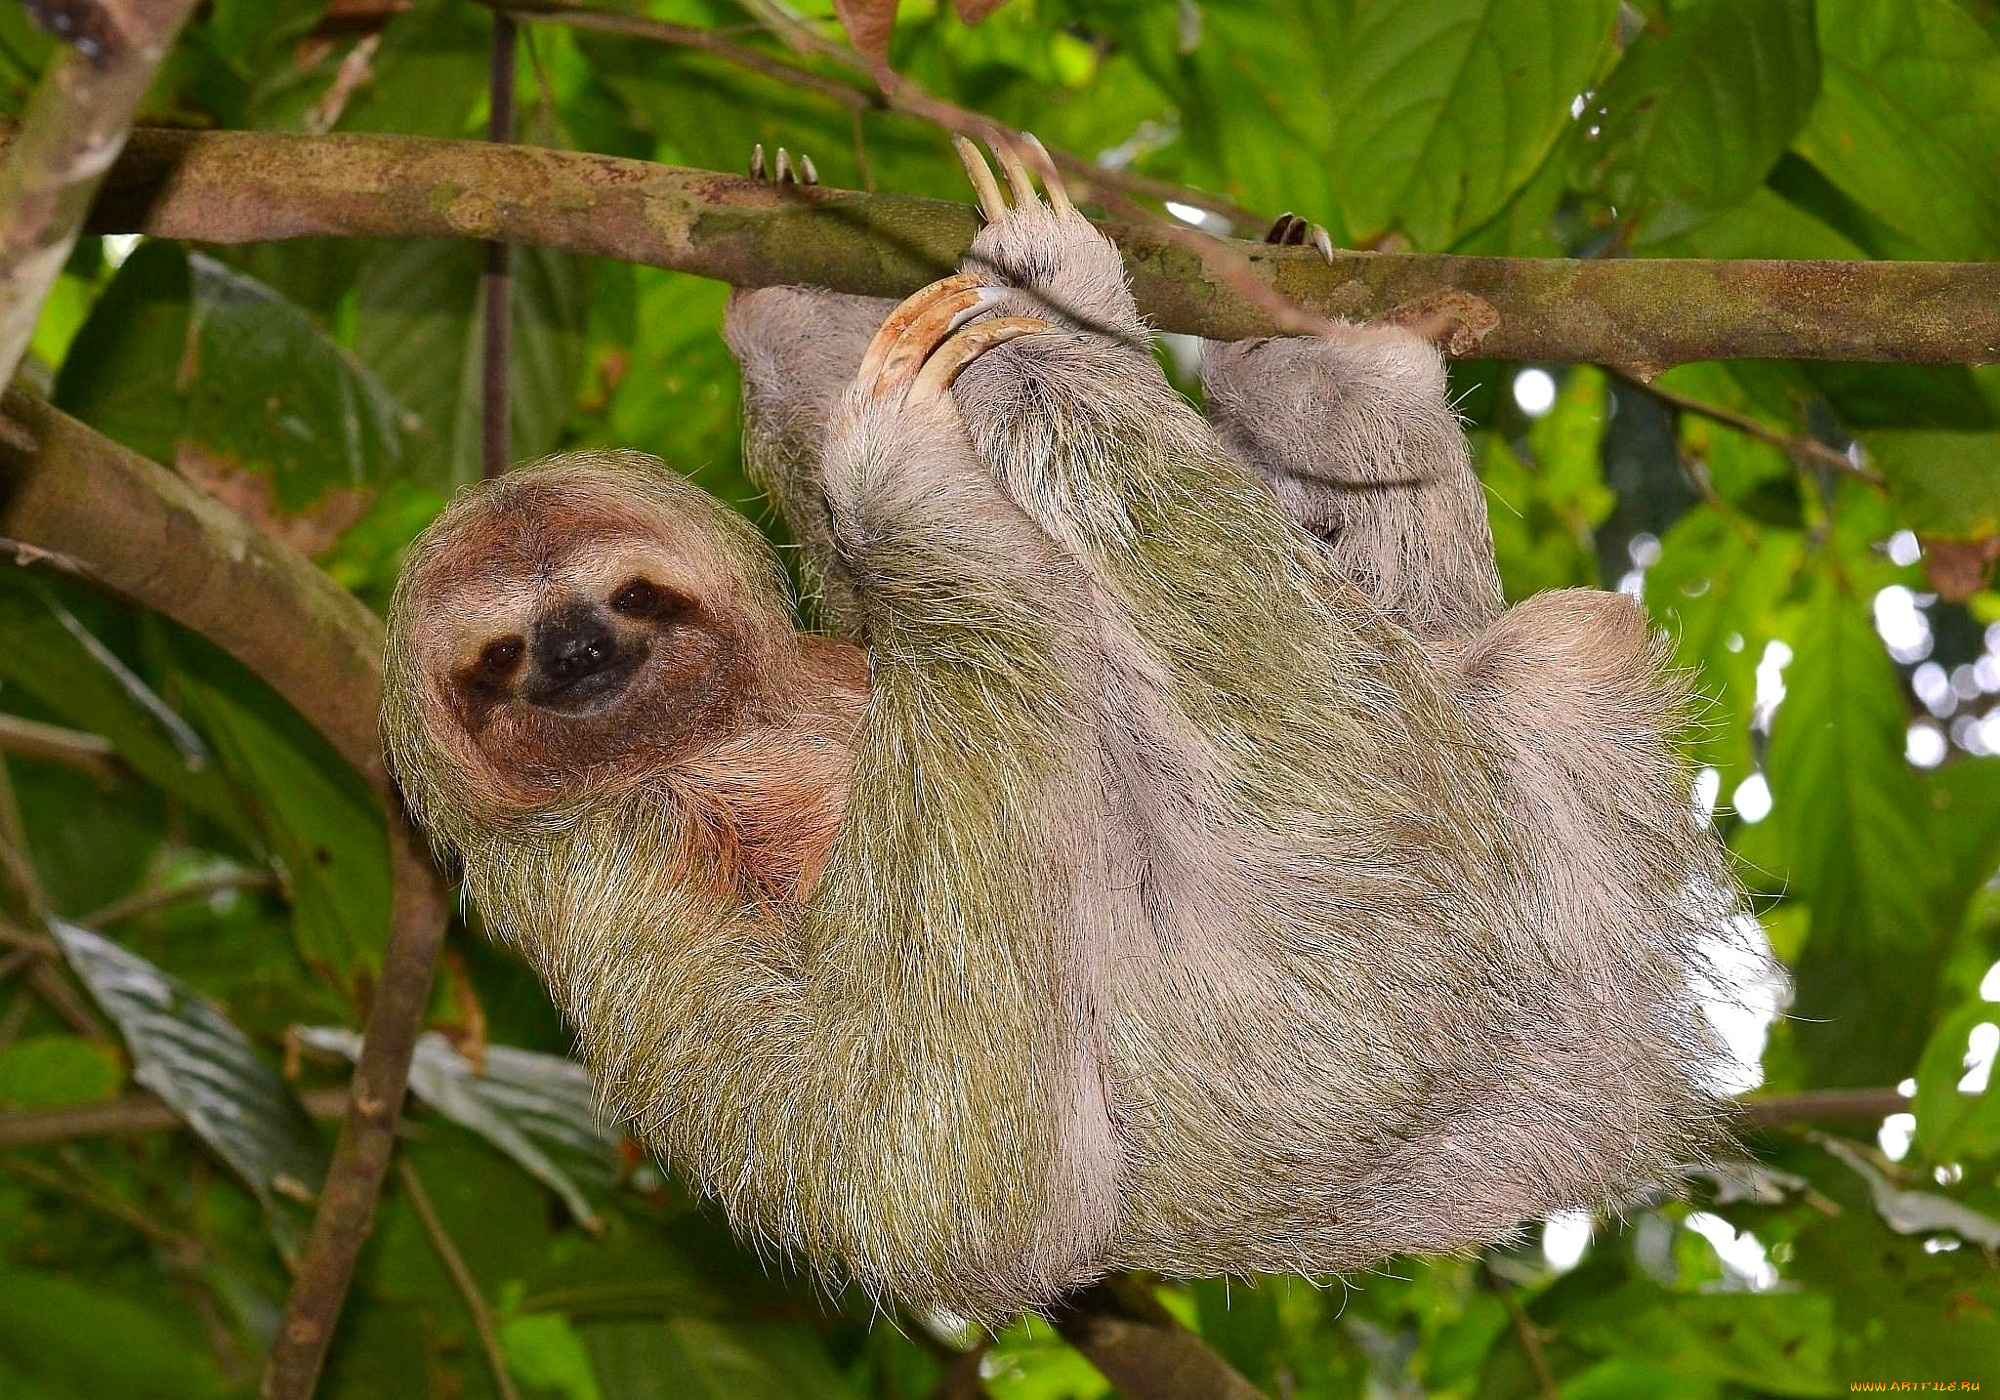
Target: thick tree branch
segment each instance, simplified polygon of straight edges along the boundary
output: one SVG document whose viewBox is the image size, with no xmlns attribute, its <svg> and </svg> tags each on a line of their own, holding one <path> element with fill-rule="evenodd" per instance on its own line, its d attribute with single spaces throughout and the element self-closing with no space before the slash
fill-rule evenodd
<svg viewBox="0 0 2000 1400">
<path fill-rule="evenodd" d="M 875 295 L 902 295 L 955 264 L 978 228 L 972 206 L 826 189 L 781 189 L 734 176 L 585 154 L 399 137 L 137 132 L 109 179 L 90 227 L 223 244 L 312 236 L 496 238 L 677 269 L 745 286 L 800 283 Z M 1603 363 L 1646 375 L 1688 360 L 1751 357 L 1967 362 L 2000 360 L 2000 263 L 1532 259 L 1348 253 L 1327 264 L 1313 251 L 1239 242 L 1235 248 L 1255 276 L 1291 303 L 1333 316 L 1367 320 L 1465 295 L 1487 303 L 1499 317 L 1478 352 L 1502 358 Z M 1270 316 L 1242 291 L 1204 274 L 1201 258 L 1157 228 L 1105 225 L 1123 249 L 1141 306 L 1161 329 L 1235 339 L 1272 332 Z"/>
<path fill-rule="evenodd" d="M 301 1399 L 311 1393 L 379 1193 L 448 913 L 442 882 L 421 843 L 397 809 L 377 740 L 381 627 L 369 611 L 302 557 L 173 475 L 29 395 L 9 393 L 0 425 L 0 536 L 34 557 L 52 558 L 208 637 L 259 674 L 325 735 L 382 796 L 388 813 L 394 896 L 390 932 L 352 1086 L 352 1098 L 265 1378 L 265 1395 Z"/>
<path fill-rule="evenodd" d="M 72 249 L 97 186 L 123 144 L 136 110 L 168 48 L 194 6 L 194 0 L 46 0 L 29 8 L 40 22 L 70 42 L 57 52 L 32 95 L 0 176 L 0 386 L 10 381 L 31 339 L 44 300 Z"/>
</svg>

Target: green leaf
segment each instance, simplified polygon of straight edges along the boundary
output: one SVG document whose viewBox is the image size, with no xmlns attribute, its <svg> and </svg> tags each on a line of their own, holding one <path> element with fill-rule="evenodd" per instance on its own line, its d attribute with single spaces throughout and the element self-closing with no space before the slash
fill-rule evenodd
<svg viewBox="0 0 2000 1400">
<path fill-rule="evenodd" d="M 325 523 L 293 541 L 316 553 L 359 508 L 369 490 L 398 469 L 402 452 L 397 405 L 381 386 L 305 312 L 260 283 L 207 257 L 187 254 L 174 244 L 146 242 L 121 266 L 72 344 L 54 388 L 57 405 L 151 459 L 180 466 L 229 503 L 277 531 L 309 510 L 321 507 Z"/>
<path fill-rule="evenodd" d="M 1816 95 L 1819 75 L 1810 0 L 1677 0 L 1658 21 L 1643 28 L 1592 103 L 1598 136 L 1579 147 L 1596 185 L 1617 209 L 1620 221 L 1640 244 L 1684 233 L 1737 206 L 1755 192 L 1807 118 Z"/>
<path fill-rule="evenodd" d="M 1871 461 L 1888 481 L 1901 520 L 1921 534 L 1958 539 L 1984 539 L 2000 533 L 2000 431 L 1966 432 L 1916 429 L 1864 431 L 1861 438 Z"/>
<path fill-rule="evenodd" d="M 1608 48 L 1618 7 L 1614 0 L 1433 0 L 1423 4 L 1354 4 L 1320 83 L 1335 96 L 1325 146 L 1332 162 L 1327 175 L 1351 232 L 1364 237 L 1400 226 L 1420 248 L 1440 248 L 1489 219 L 1528 181 L 1571 121 L 1570 104 L 1586 87 Z M 1294 61 L 1267 70 L 1267 81 L 1282 87 Z"/>
<path fill-rule="evenodd" d="M 700 1318 L 678 1318 L 666 1320 L 597 1321 L 580 1328 L 605 1395 L 620 1400 L 786 1400 L 811 1395 L 818 1400 L 844 1400 L 854 1394 L 811 1331 L 792 1323 L 735 1324 Z"/>
<path fill-rule="evenodd" d="M 56 593 L 24 573 L 0 571 L 0 680 L 33 697 L 68 725 L 107 738 L 124 761 L 147 780 L 244 837 L 253 832 L 252 824 L 217 766 L 207 746 L 189 723 L 86 626 Z"/>
<path fill-rule="evenodd" d="M 298 714 L 227 657 L 194 639 L 180 638 L 176 650 L 181 693 L 229 774 L 253 800 L 263 837 L 284 864 L 293 908 L 294 934 L 301 957 L 330 982 L 352 993 L 378 968 L 388 923 L 390 900 L 387 839 L 379 805 L 355 771 Z"/>
<path fill-rule="evenodd" d="M 1946 0 L 1818 0 L 1817 16 L 1824 71 L 1820 99 L 1798 143 L 1799 149 L 1833 184 L 1906 242 L 1901 255 L 1984 260 L 2000 254 L 2000 101 L 2000 47 L 1969 13 Z"/>
<path fill-rule="evenodd" d="M 1565 377 L 1553 408 L 1530 428 L 1519 454 L 1496 433 L 1481 435 L 1477 470 L 1490 499 L 1489 519 L 1502 578 L 1511 599 L 1552 588 L 1594 585 L 1599 574 L 1593 534 L 1617 500 L 1604 482 L 1600 453 L 1606 418 L 1605 376 L 1591 368 L 1576 368 Z"/>
<path fill-rule="evenodd" d="M 288 1253 L 302 1240 L 302 1231 L 288 1204 L 317 1189 L 326 1169 L 327 1152 L 317 1129 L 277 1072 L 266 1065 L 225 1012 L 178 979 L 130 950 L 78 926 L 55 920 L 50 927 L 72 969 L 119 1028 L 133 1057 L 135 1080 L 162 1098 L 201 1140 L 234 1171 L 265 1208 L 275 1238 Z"/>
<path fill-rule="evenodd" d="M 1717 701 L 1695 736 L 1700 760 L 1742 777 L 1753 767 L 1750 722 L 1756 696 L 1756 669 L 1800 562 L 1804 542 L 1797 533 L 1774 528 L 1742 533 L 1717 511 L 1701 510 L 1685 514 L 1663 537 L 1659 560 L 1647 574 L 1645 598 L 1649 610 L 1675 641 L 1675 663 L 1695 672 L 1701 693 Z"/>
<path fill-rule="evenodd" d="M 19 1109 L 37 1109 L 103 1101 L 115 1096 L 124 1081 L 124 1067 L 118 1054 L 109 1047 L 74 1035 L 45 1035 L 28 1037 L 0 1047 L 0 1104 Z"/>
<path fill-rule="evenodd" d="M 356 334 L 357 353 L 421 425 L 409 444 L 409 468 L 420 482 L 442 489 L 475 480 L 480 475 L 481 335 L 478 313 L 484 252 L 479 244 L 457 240 L 408 240 L 380 245 L 371 252 L 360 273 Z M 513 255 L 510 415 L 513 459 L 526 460 L 551 452 L 577 392 L 584 364 L 584 324 L 588 305 L 587 264 L 583 258 L 522 246 Z"/>
<path fill-rule="evenodd" d="M 1933 1032 L 1917 1069 L 1917 1093 L 1911 1109 L 1916 1117 L 1916 1143 L 1931 1161 L 1946 1162 L 2000 1154 L 2000 1076 L 1993 1075 L 1991 1047 L 1985 1052 L 1988 1070 L 1983 1084 L 1964 1090 L 1959 1086 L 1970 1078 L 1969 1065 L 1979 1027 L 2000 1027 L 2000 1004 L 1982 1001 L 1966 1005 L 1943 1020 Z M 1997 1033 L 1991 1028 L 1981 1034 L 1988 1037 Z"/>
<path fill-rule="evenodd" d="M 1922 791 L 1904 755 L 1907 718 L 1896 675 L 1872 627 L 1869 603 L 1829 573 L 1821 577 L 1791 639 L 1795 657 L 1783 675 L 1788 692 L 1772 723 L 1767 768 L 1792 894 L 1811 905 L 1811 934 L 1799 968 L 1794 1030 L 1816 1086 L 1893 1083 L 1911 1073 L 1925 1038 L 1937 969 L 1950 933 L 1939 916 L 1935 894 L 1934 844 L 1928 835 Z"/>
<path fill-rule="evenodd" d="M 537 1313 L 507 1318 L 497 1329 L 509 1371 L 524 1384 L 557 1393 L 564 1400 L 605 1400 L 582 1337 L 561 1314 Z"/>
<path fill-rule="evenodd" d="M 594 1227 L 600 1223 L 586 1196 L 585 1187 L 601 1195 L 617 1180 L 616 1131 L 606 1132 L 600 1124 L 597 1094 L 586 1070 L 572 1060 L 504 1046 L 488 1045 L 483 1069 L 473 1067 L 440 1033 L 428 1032 L 419 1038 L 409 1076 L 409 1090 L 431 1107 L 488 1141 L 558 1195 L 578 1222 Z M 313 1048 L 355 1059 L 362 1045 L 358 1033 L 323 1026 L 299 1030 L 300 1039 Z"/>
<path fill-rule="evenodd" d="M 225 1386 L 212 1357 L 190 1343 L 187 1327 L 129 1300 L 72 1279 L 38 1271 L 0 1268 L 0 1379 L 20 1384 L 29 1397 L 49 1397 L 53 1400 L 103 1400 L 107 1397 L 144 1397 L 148 1400 L 203 1400 L 224 1395 Z"/>
<path fill-rule="evenodd" d="M 1564 1330 L 1578 1346 L 1644 1363 L 1665 1374 L 1747 1386 L 1762 1394 L 1807 1397 L 1846 1393 L 1831 1369 L 1833 1305 L 1826 1297 L 1802 1293 L 1683 1295 L 1663 1298 L 1649 1307 L 1637 1305 L 1636 1288 L 1562 1320 Z"/>
</svg>

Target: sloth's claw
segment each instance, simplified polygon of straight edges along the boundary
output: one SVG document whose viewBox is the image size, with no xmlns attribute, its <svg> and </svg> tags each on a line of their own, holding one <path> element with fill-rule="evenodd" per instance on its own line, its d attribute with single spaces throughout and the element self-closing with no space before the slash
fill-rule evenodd
<svg viewBox="0 0 2000 1400">
<path fill-rule="evenodd" d="M 961 135 L 953 137 L 953 144 L 961 159 L 985 223 L 994 223 L 1005 217 L 1007 208 L 991 170 L 977 146 L 967 138 Z"/>
<path fill-rule="evenodd" d="M 867 386 L 872 395 L 879 398 L 901 390 L 937 343 L 989 298 L 976 274 L 960 273 L 931 283 L 904 300 L 888 316 L 871 341 L 857 374 L 857 382 Z"/>
<path fill-rule="evenodd" d="M 973 359 L 991 348 L 1023 336 L 1052 330 L 1051 323 L 1036 317 L 1017 316 L 986 319 L 958 330 L 947 338 L 924 363 L 910 390 L 910 396 L 918 399 L 945 394 Z"/>
<path fill-rule="evenodd" d="M 778 147 L 774 168 L 767 170 L 764 146 L 757 142 L 752 149 L 749 169 L 750 177 L 755 181 L 806 187 L 818 185 L 818 178 L 816 168 L 810 156 L 801 151 L 795 164 L 787 148 Z"/>
<path fill-rule="evenodd" d="M 1030 133 L 1021 133 L 1018 143 L 995 139 L 991 148 L 1005 175 L 1014 210 L 1041 205 L 1042 199 L 1035 186 L 1038 175 L 1050 209 L 1063 216 L 1074 212 L 1074 205 L 1046 147 Z M 1010 211 L 992 171 L 978 147 L 963 135 L 953 138 L 985 221 L 990 224 L 1003 220 Z"/>
<path fill-rule="evenodd" d="M 1323 226 L 1308 221 L 1289 211 L 1281 214 L 1275 221 L 1263 239 L 1268 244 L 1278 246 L 1310 246 L 1331 264 L 1335 255 L 1330 235 Z"/>
</svg>

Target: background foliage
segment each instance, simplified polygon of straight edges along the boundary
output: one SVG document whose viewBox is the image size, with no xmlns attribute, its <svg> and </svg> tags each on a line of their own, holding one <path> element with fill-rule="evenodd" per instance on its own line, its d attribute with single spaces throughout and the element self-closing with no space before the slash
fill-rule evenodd
<svg viewBox="0 0 2000 1400">
<path fill-rule="evenodd" d="M 1702 1177 L 1693 1201 L 1636 1205 L 1623 1220 L 1560 1221 L 1487 1258 L 1408 1262 L 1324 1288 L 1280 1279 L 1164 1289 L 1168 1304 L 1256 1383 L 1284 1396 L 1820 1396 L 1859 1380 L 2000 1380 L 2000 1090 L 1990 1087 L 2000 1023 L 2000 598 L 1977 580 L 2000 526 L 2000 369 L 1749 363 L 1685 365 L 1653 395 L 1596 368 L 1456 365 L 1510 592 L 1590 582 L 1640 592 L 1710 696 L 1697 795 L 1741 857 L 1799 998 L 1769 1039 L 1765 1092 L 1902 1084 L 1912 1110 L 1829 1137 L 1797 1125 L 1755 1137 L 1757 1165 Z M 384 937 L 384 834 L 361 783 L 261 682 L 194 636 L 33 569 L 0 571 L 0 714 L 101 737 L 110 756 L 8 757 L 0 774 L 0 911 L 0 1123 L 153 1090 L 192 1128 L 0 1148 L 0 1392 L 16 1397 L 242 1395 L 270 1334 L 328 1137 L 298 1095 L 339 1083 Z M 908 0 L 889 49 L 896 68 L 937 93 L 1101 160 L 1268 213 L 1300 209 L 1351 246 L 1540 255 L 1991 259 L 2000 255 L 2000 16 L 1991 0 L 1015 0 L 972 28 L 928 0 Z M 493 1394 L 495 1388 L 438 1242 L 451 1240 L 487 1301 L 520 1393 L 552 1398 L 926 1395 L 963 1339 L 932 1319 L 874 1319 L 749 1257 L 661 1171 L 600 1134 L 564 1032 L 532 977 L 472 928 L 455 937 L 417 1073 L 407 1163 L 383 1208 L 323 1393 L 336 1397 Z M 293 243 L 227 250 L 87 240 L 55 289 L 28 368 L 70 413 L 184 473 L 301 547 L 379 608 L 406 540 L 477 467 L 478 248 L 454 243 Z M 738 467 L 736 373 L 716 334 L 725 288 L 651 270 L 525 250 L 516 255 L 513 427 L 517 455 L 612 442 L 655 451 L 763 519 Z M 526 28 L 519 92 L 524 140 L 734 170 L 755 141 L 810 150 L 826 183 L 962 197 L 942 132 L 685 49 L 545 22 Z M 202 126 L 477 135 L 483 121 L 491 12 L 463 1 L 214 0 L 173 53 L 146 119 Z M 1014 1328 L 984 1358 L 987 1390 L 1008 1400 L 1104 1393 L 1094 1371 L 1041 1327 Z M 643 10 L 779 55 L 764 3 L 660 0 Z M 14 6 L 0 10 L 0 97 L 16 110 L 51 48 Z M 1811 439 L 1882 473 L 1886 490 L 1783 444 Z M 845 83 L 853 70 L 812 55 L 791 61 Z M 1687 406 L 1747 414 L 1751 436 Z"/>
</svg>

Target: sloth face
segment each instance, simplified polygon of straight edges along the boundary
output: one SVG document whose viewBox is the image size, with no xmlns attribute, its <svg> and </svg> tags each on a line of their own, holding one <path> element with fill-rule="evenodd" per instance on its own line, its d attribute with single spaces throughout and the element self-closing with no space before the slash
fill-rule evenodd
<svg viewBox="0 0 2000 1400">
<path fill-rule="evenodd" d="M 670 763 L 729 731 L 749 697 L 766 630 L 744 598 L 747 578 L 700 514 L 685 516 L 636 479 L 574 472 L 498 483 L 461 501 L 419 547 L 393 611 L 391 653 L 406 647 L 425 698 L 425 729 L 467 782 L 501 807 L 533 806 Z"/>
</svg>

